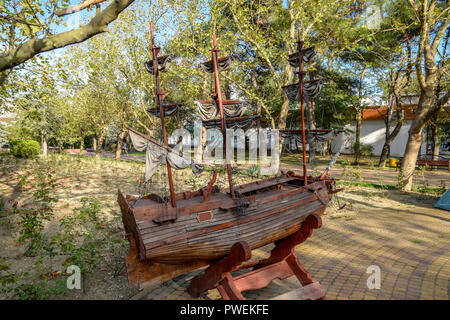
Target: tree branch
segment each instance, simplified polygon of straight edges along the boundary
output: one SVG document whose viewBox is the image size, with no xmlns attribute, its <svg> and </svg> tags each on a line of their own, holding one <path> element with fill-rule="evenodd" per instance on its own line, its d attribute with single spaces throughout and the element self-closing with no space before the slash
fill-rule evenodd
<svg viewBox="0 0 450 320">
<path fill-rule="evenodd" d="M 123 10 L 127 8 L 135 0 L 114 0 L 111 4 L 93 18 L 88 24 L 77 29 L 42 38 L 43 39 L 35 38 L 29 40 L 4 55 L 0 56 L 0 71 L 10 69 L 25 62 L 40 53 L 64 47 L 68 45 L 79 43 L 84 41 L 98 34 L 106 31 L 108 24 L 115 20 Z"/>
<path fill-rule="evenodd" d="M 62 9 L 55 10 L 55 14 L 60 17 L 66 15 L 72 14 L 80 11 L 94 4 L 105 2 L 107 0 L 85 0 L 85 1 L 77 5 L 70 7 Z"/>
<path fill-rule="evenodd" d="M 419 46 L 416 58 L 415 64 L 416 70 L 417 80 L 421 88 L 421 90 L 425 90 L 425 81 L 424 76 L 422 70 L 422 59 L 424 54 L 427 29 L 427 25 L 425 9 L 423 8 L 421 12 L 418 12 L 420 21 L 421 22 Z M 411 0 L 409 0 L 410 4 L 412 3 L 416 4 Z M 417 7 L 414 7 L 414 10 L 418 10 Z"/>
<path fill-rule="evenodd" d="M 255 46 L 257 52 L 260 53 L 261 58 L 266 62 L 273 76 L 275 81 L 281 92 L 285 95 L 285 94 L 282 88 L 283 85 L 272 63 L 266 53 L 256 41 L 249 35 L 243 30 L 237 18 L 233 8 L 230 7 L 230 11 L 233 17 L 234 23 L 235 21 L 236 26 L 243 37 L 245 37 L 246 41 L 247 41 Z"/>
<path fill-rule="evenodd" d="M 268 115 L 271 121 L 272 128 L 275 129 L 275 121 L 270 112 L 268 108 L 264 102 L 260 97 L 246 89 L 245 87 L 241 86 L 238 82 L 234 82 L 233 79 L 229 78 L 228 76 L 224 75 L 225 78 L 233 82 L 243 91 L 249 96 L 257 101 L 266 112 Z"/>
<path fill-rule="evenodd" d="M 425 117 L 425 122 L 428 122 L 434 115 L 438 113 L 441 108 L 449 101 L 450 95 L 450 91 L 447 90 L 446 94 L 437 100 L 435 104 L 427 113 Z"/>
<path fill-rule="evenodd" d="M 444 37 L 445 31 L 449 26 L 450 20 L 450 13 L 443 22 L 443 23 L 440 28 L 439 28 L 435 37 L 432 44 L 431 49 L 433 56 L 436 54 L 439 44 L 442 38 Z"/>
</svg>

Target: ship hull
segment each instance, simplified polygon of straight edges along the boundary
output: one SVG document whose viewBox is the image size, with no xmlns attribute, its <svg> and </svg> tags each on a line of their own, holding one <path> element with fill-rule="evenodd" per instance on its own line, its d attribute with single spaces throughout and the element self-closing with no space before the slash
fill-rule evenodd
<svg viewBox="0 0 450 320">
<path fill-rule="evenodd" d="M 168 208 L 153 199 L 143 198 L 136 201 L 132 197 L 125 198 L 119 190 L 119 202 L 126 231 L 135 242 L 140 260 L 167 264 L 183 264 L 187 262 L 213 260 L 228 255 L 233 244 L 239 241 L 246 241 L 252 250 L 289 236 L 299 230 L 305 218 L 312 213 L 321 215 L 332 196 L 330 179 L 314 181 L 306 186 L 302 185 L 303 179 L 293 176 L 262 180 L 262 181 L 237 187 L 247 204 L 243 215 L 238 215 L 236 210 L 240 202 L 232 199 L 224 192 L 214 193 L 207 201 L 199 194 L 189 198 L 182 194 L 178 194 L 177 208 Z M 163 215 L 175 214 L 178 218 L 173 222 L 157 223 L 152 220 Z"/>
</svg>

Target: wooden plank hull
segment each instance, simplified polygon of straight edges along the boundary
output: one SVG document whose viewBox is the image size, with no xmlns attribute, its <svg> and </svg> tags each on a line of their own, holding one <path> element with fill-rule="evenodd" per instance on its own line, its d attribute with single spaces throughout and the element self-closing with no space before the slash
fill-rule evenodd
<svg viewBox="0 0 450 320">
<path fill-rule="evenodd" d="M 306 217 L 311 213 L 322 214 L 331 198 L 331 184 L 329 180 L 315 181 L 305 187 L 301 185 L 302 180 L 294 178 L 274 178 L 238 187 L 237 190 L 242 190 L 249 204 L 246 210 L 246 215 L 240 216 L 235 213 L 236 203 L 227 194 L 220 192 L 212 195 L 206 203 L 202 202 L 203 197 L 198 195 L 191 198 L 177 201 L 177 208 L 168 208 L 172 212 L 177 212 L 177 221 L 160 224 L 153 222 L 153 218 L 169 212 L 165 205 L 148 198 L 143 198 L 136 201 L 132 197 L 125 198 L 119 190 L 119 203 L 121 207 L 123 220 L 126 231 L 134 239 L 140 261 L 169 264 L 184 264 L 191 261 L 210 260 L 221 258 L 229 253 L 232 245 L 240 240 L 248 243 L 251 249 L 256 249 L 283 238 L 298 231 Z"/>
</svg>

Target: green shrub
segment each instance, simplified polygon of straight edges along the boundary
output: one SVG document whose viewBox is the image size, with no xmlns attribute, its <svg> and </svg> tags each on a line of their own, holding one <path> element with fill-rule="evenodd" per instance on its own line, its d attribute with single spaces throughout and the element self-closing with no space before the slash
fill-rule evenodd
<svg viewBox="0 0 450 320">
<path fill-rule="evenodd" d="M 9 146 L 10 152 L 18 143 L 24 141 L 21 139 L 13 139 L 15 140 L 11 140 L 9 143 Z"/>
<path fill-rule="evenodd" d="M 10 142 L 10 150 L 11 154 L 18 158 L 32 158 L 37 156 L 40 152 L 40 147 L 39 143 L 33 140 L 14 140 Z"/>
<path fill-rule="evenodd" d="M 371 145 L 365 144 L 361 144 L 361 155 L 364 156 L 369 157 L 373 155 L 373 146 Z"/>
<path fill-rule="evenodd" d="M 255 178 L 259 178 L 261 175 L 261 171 L 259 166 L 254 164 L 248 168 L 247 173 L 250 177 Z"/>
<path fill-rule="evenodd" d="M 368 157 L 373 155 L 373 146 L 368 144 L 359 143 L 359 144 L 355 141 L 352 145 L 351 148 L 355 154 L 359 146 L 361 156 L 365 156 Z"/>
<path fill-rule="evenodd" d="M 27 207 L 14 207 L 14 213 L 19 218 L 18 222 L 20 235 L 19 240 L 21 242 L 29 241 L 29 246 L 24 255 L 32 256 L 36 255 L 41 249 L 45 239 L 41 233 L 43 231 L 45 221 L 50 221 L 53 216 L 53 207 L 58 199 L 54 196 L 54 192 L 56 185 L 54 178 L 47 170 L 36 170 L 36 181 L 34 185 L 37 189 L 37 191 L 33 193 L 33 206 Z"/>
<path fill-rule="evenodd" d="M 111 152 L 115 152 L 117 147 L 117 144 L 116 143 L 112 143 L 108 145 L 107 150 Z"/>
<path fill-rule="evenodd" d="M 350 161 L 348 159 L 344 159 L 341 161 L 341 165 L 345 168 L 350 166 Z"/>
</svg>

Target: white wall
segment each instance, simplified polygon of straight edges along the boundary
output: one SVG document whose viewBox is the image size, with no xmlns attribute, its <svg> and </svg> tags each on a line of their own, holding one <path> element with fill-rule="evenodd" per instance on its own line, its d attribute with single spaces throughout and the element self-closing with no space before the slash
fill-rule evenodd
<svg viewBox="0 0 450 320">
<path fill-rule="evenodd" d="M 7 139 L 6 138 L 8 134 L 7 130 L 6 132 L 7 127 L 11 125 L 12 123 L 12 122 L 9 118 L 5 117 L 3 119 L 0 113 L 0 148 L 1 150 L 4 145 L 6 148 L 9 143 Z"/>
<path fill-rule="evenodd" d="M 381 154 L 385 139 L 385 125 L 383 120 L 366 120 L 362 122 L 361 131 L 361 144 L 368 144 L 373 146 L 373 155 L 378 156 Z M 391 144 L 390 156 L 403 157 L 407 142 L 408 136 L 408 131 L 410 127 L 410 121 L 406 120 L 397 136 Z M 332 152 L 335 153 L 339 150 L 347 135 L 342 133 L 332 140 Z M 351 139 L 342 153 L 346 154 L 352 154 L 351 146 L 355 139 L 355 134 L 353 134 Z M 426 144 L 423 142 L 421 148 L 421 154 L 425 153 Z M 350 130 L 355 131 L 355 124 L 345 126 Z M 393 130 L 395 125 L 390 129 Z"/>
</svg>

